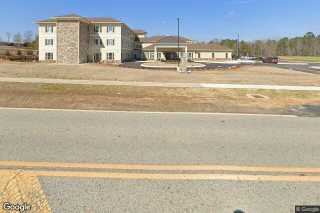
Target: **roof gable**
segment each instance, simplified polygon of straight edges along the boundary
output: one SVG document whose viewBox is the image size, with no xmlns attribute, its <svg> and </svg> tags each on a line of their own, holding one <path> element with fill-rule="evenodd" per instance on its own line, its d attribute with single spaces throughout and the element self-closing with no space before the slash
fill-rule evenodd
<svg viewBox="0 0 320 213">
<path fill-rule="evenodd" d="M 158 36 L 154 36 L 143 38 L 141 40 L 142 43 L 178 43 L 178 36 L 173 36 L 157 35 Z M 188 43 L 192 42 L 192 40 L 184 37 L 179 37 L 180 43 Z"/>
</svg>

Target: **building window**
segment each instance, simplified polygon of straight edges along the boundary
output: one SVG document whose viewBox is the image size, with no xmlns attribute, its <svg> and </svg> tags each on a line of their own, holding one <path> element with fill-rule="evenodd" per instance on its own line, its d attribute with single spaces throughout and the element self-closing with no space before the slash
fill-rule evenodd
<svg viewBox="0 0 320 213">
<path fill-rule="evenodd" d="M 145 52 L 144 54 L 146 59 L 149 59 L 149 52 Z"/>
<path fill-rule="evenodd" d="M 115 30 L 114 26 L 110 25 L 108 25 L 107 28 L 107 32 L 114 32 Z"/>
<path fill-rule="evenodd" d="M 94 32 L 99 33 L 97 32 L 102 32 L 101 25 L 95 25 L 94 28 Z"/>
<path fill-rule="evenodd" d="M 161 59 L 161 55 L 162 57 L 161 53 L 158 52 L 157 55 L 157 59 Z"/>
<path fill-rule="evenodd" d="M 100 62 L 101 60 L 101 53 L 95 53 L 94 56 L 94 62 Z"/>
<path fill-rule="evenodd" d="M 212 52 L 212 58 L 215 59 L 215 54 L 216 53 Z"/>
<path fill-rule="evenodd" d="M 53 33 L 53 25 L 46 25 L 45 28 L 45 32 L 48 33 Z"/>
<path fill-rule="evenodd" d="M 193 58 L 193 53 L 191 52 L 188 53 L 188 58 L 191 59 Z"/>
<path fill-rule="evenodd" d="M 100 38 L 96 38 L 95 40 L 95 44 L 98 46 L 102 46 L 103 44 L 102 40 Z"/>
<path fill-rule="evenodd" d="M 53 39 L 45 39 L 45 46 L 53 46 Z"/>
<path fill-rule="evenodd" d="M 115 40 L 113 39 L 107 39 L 107 46 L 114 46 L 115 44 Z"/>
<path fill-rule="evenodd" d="M 113 52 L 109 52 L 108 54 L 107 52 L 107 60 L 114 60 L 114 53 Z"/>
<path fill-rule="evenodd" d="M 154 59 L 154 52 L 150 52 L 150 59 Z"/>
<path fill-rule="evenodd" d="M 46 52 L 45 55 L 45 59 L 48 60 L 53 60 L 53 53 L 51 52 Z"/>
<path fill-rule="evenodd" d="M 226 59 L 228 59 L 228 53 L 226 53 Z"/>
</svg>

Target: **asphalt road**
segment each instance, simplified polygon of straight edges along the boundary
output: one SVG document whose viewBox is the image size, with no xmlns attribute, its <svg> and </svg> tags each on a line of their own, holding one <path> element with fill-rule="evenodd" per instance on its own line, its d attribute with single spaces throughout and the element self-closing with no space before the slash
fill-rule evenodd
<svg viewBox="0 0 320 213">
<path fill-rule="evenodd" d="M 288 69 L 294 71 L 306 72 L 307 73 L 320 74 L 320 64 L 318 63 L 278 63 L 280 64 L 273 65 L 267 64 L 269 65 L 265 64 L 263 65 L 269 66 L 273 66 L 281 68 Z"/>
<path fill-rule="evenodd" d="M 227 115 L 173 113 L 139 113 L 27 110 L 0 109 L 0 161 L 67 162 L 73 163 L 146 164 L 175 165 L 216 165 L 294 167 L 320 167 L 320 156 L 318 151 L 320 147 L 320 118 L 275 116 Z M 231 180 L 183 179 L 179 180 L 144 178 L 102 178 L 78 176 L 60 177 L 47 175 L 39 178 L 50 205 L 54 212 L 210 212 L 231 213 L 238 209 L 244 212 L 294 212 L 294 205 L 320 205 L 320 182 L 245 180 Z M 273 172 L 274 178 L 279 178 L 278 172 Z M 157 171 L 160 175 L 165 176 L 165 171 Z"/>
</svg>

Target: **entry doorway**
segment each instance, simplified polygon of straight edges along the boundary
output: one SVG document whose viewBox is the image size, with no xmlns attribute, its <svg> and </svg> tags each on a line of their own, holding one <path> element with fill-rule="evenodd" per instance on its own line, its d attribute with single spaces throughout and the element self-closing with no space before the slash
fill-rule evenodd
<svg viewBox="0 0 320 213">
<path fill-rule="evenodd" d="M 167 61 L 174 60 L 178 60 L 178 54 L 175 52 L 164 52 L 165 58 Z"/>
</svg>

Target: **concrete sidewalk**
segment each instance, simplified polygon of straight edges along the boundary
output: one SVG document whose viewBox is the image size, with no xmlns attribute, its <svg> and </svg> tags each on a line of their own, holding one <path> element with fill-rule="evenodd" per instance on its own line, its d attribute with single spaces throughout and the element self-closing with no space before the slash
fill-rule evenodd
<svg viewBox="0 0 320 213">
<path fill-rule="evenodd" d="M 227 89 L 255 89 L 278 90 L 301 91 L 320 91 L 320 86 L 300 86 L 266 85 L 262 85 L 240 84 L 225 84 L 203 83 L 178 83 L 156 82 L 145 82 L 123 81 L 115 81 L 93 80 L 82 80 L 60 79 L 34 78 L 11 78 L 1 77 L 0 82 L 19 83 L 32 83 L 55 84 L 61 84 L 84 85 L 90 85 L 113 86 L 126 86 L 149 87 L 161 87 L 184 88 L 204 88 Z"/>
</svg>

